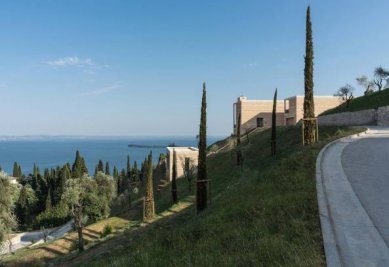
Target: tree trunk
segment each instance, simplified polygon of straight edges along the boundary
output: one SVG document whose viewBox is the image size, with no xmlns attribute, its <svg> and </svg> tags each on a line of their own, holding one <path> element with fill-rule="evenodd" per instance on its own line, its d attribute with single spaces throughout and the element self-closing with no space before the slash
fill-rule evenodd
<svg viewBox="0 0 389 267">
<path fill-rule="evenodd" d="M 83 231 L 83 227 L 81 226 L 79 226 L 78 229 L 78 247 L 80 252 L 82 252 L 84 249 Z"/>
</svg>

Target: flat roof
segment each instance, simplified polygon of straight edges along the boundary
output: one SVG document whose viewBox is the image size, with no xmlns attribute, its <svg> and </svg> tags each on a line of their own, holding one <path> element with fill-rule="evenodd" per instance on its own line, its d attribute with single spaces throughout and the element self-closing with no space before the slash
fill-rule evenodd
<svg viewBox="0 0 389 267">
<path fill-rule="evenodd" d="M 167 150 L 172 151 L 174 150 L 178 152 L 183 151 L 191 151 L 195 152 L 198 151 L 198 148 L 192 147 L 167 147 L 166 146 Z"/>
</svg>

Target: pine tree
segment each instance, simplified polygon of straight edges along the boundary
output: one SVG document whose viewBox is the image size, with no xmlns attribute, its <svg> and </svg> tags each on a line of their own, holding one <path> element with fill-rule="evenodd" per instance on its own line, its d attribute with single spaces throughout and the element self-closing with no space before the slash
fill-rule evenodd
<svg viewBox="0 0 389 267">
<path fill-rule="evenodd" d="M 176 161 L 177 159 L 176 152 L 177 151 L 173 150 L 173 164 L 172 177 L 171 188 L 172 196 L 172 200 L 173 204 L 176 204 L 178 202 L 177 191 L 177 185 L 176 181 L 177 177 L 177 170 Z"/>
<path fill-rule="evenodd" d="M 148 222 L 152 220 L 154 218 L 155 214 L 154 191 L 153 184 L 153 171 L 152 156 L 152 152 L 150 152 L 147 162 L 146 166 L 145 166 L 147 170 L 147 175 L 146 184 L 147 182 L 146 189 L 146 193 L 144 207 L 144 221 Z"/>
<path fill-rule="evenodd" d="M 277 90 L 276 88 L 274 95 L 273 103 L 272 118 L 272 122 L 271 139 L 271 153 L 274 157 L 276 154 L 276 114 L 277 96 Z"/>
<path fill-rule="evenodd" d="M 110 169 L 108 161 L 107 160 L 105 167 L 105 173 L 106 175 L 110 175 Z"/>
<path fill-rule="evenodd" d="M 197 211 L 199 212 L 207 208 L 207 163 L 206 155 L 207 139 L 206 141 L 207 136 L 206 115 L 206 106 L 207 108 L 206 99 L 206 85 L 204 81 L 203 86 L 203 91 L 201 109 L 201 115 L 199 135 L 199 148 L 198 163 L 197 182 L 196 203 Z"/>
<path fill-rule="evenodd" d="M 99 160 L 97 167 L 97 171 L 100 172 L 104 172 L 104 165 L 102 160 Z"/>
<path fill-rule="evenodd" d="M 304 100 L 304 119 L 311 119 L 315 117 L 314 110 L 314 105 L 313 90 L 314 86 L 313 77 L 313 52 L 312 31 L 311 27 L 310 6 L 308 6 L 306 16 L 306 52 L 305 57 L 304 80 L 305 95 Z M 304 143 L 309 144 L 313 143 L 315 140 L 315 123 L 311 120 L 306 120 L 304 126 Z"/>
</svg>

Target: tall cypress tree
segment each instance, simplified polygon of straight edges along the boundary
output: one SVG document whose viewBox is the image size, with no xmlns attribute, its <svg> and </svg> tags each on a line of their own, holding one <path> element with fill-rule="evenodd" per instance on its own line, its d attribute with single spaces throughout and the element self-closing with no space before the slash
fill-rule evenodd
<svg viewBox="0 0 389 267">
<path fill-rule="evenodd" d="M 241 115 L 240 113 L 238 117 L 237 134 L 237 146 L 236 150 L 237 162 L 237 166 L 241 166 L 242 162 L 242 158 L 241 143 Z"/>
<path fill-rule="evenodd" d="M 14 162 L 13 169 L 13 177 L 19 177 L 18 165 L 17 162 Z"/>
<path fill-rule="evenodd" d="M 152 152 L 150 152 L 145 168 L 147 169 L 146 190 L 145 200 L 144 207 L 144 221 L 149 222 L 147 221 L 151 221 L 154 218 L 155 214 L 154 191 L 153 184 L 153 171 L 152 156 Z"/>
<path fill-rule="evenodd" d="M 137 165 L 137 161 L 135 160 L 132 168 L 132 172 L 131 177 L 132 175 L 132 179 L 134 182 L 138 180 L 138 173 L 139 173 Z"/>
<path fill-rule="evenodd" d="M 276 155 L 276 114 L 277 96 L 277 90 L 276 88 L 274 95 L 273 103 L 272 118 L 272 122 L 271 139 L 271 153 L 273 156 Z"/>
<path fill-rule="evenodd" d="M 304 104 L 304 119 L 310 119 L 315 117 L 314 110 L 314 103 L 313 90 L 314 86 L 313 77 L 313 48 L 312 33 L 310 11 L 310 6 L 308 6 L 306 14 L 306 46 L 305 57 L 304 80 L 304 87 L 305 91 Z M 304 128 L 304 143 L 309 144 L 313 143 L 315 139 L 315 123 L 311 120 L 307 120 L 309 121 L 305 121 Z"/>
<path fill-rule="evenodd" d="M 108 161 L 107 160 L 105 167 L 105 173 L 106 175 L 110 175 L 110 169 Z"/>
<path fill-rule="evenodd" d="M 75 160 L 72 167 L 72 177 L 74 178 L 78 178 L 82 176 L 82 159 L 80 155 L 80 153 L 77 149 Z"/>
<path fill-rule="evenodd" d="M 22 226 L 23 226 L 26 224 L 28 211 L 27 202 L 27 193 L 26 186 L 23 186 L 20 192 L 18 200 L 16 204 L 16 215 L 18 219 L 19 224 Z"/>
<path fill-rule="evenodd" d="M 117 179 L 119 175 L 118 170 L 116 166 L 117 165 L 114 165 L 113 172 L 113 176 L 116 180 Z"/>
<path fill-rule="evenodd" d="M 102 160 L 99 160 L 97 167 L 97 171 L 100 172 L 104 172 L 104 165 Z"/>
<path fill-rule="evenodd" d="M 126 169 L 127 171 L 127 177 L 130 178 L 131 176 L 131 166 L 130 161 L 130 157 L 128 154 L 127 159 Z"/>
<path fill-rule="evenodd" d="M 201 115 L 199 135 L 199 146 L 198 165 L 197 180 L 196 203 L 197 211 L 199 212 L 207 208 L 207 179 L 206 148 L 207 144 L 206 140 L 207 136 L 206 132 L 207 128 L 206 123 L 206 106 L 207 108 L 206 99 L 206 85 L 204 81 L 203 85 L 203 89 L 201 109 Z"/>
<path fill-rule="evenodd" d="M 172 179 L 171 188 L 172 196 L 172 200 L 173 204 L 176 204 L 178 202 L 177 193 L 177 185 L 176 181 L 177 177 L 177 171 L 176 160 L 177 160 L 176 156 L 176 152 L 177 151 L 173 150 L 173 162 Z"/>
</svg>

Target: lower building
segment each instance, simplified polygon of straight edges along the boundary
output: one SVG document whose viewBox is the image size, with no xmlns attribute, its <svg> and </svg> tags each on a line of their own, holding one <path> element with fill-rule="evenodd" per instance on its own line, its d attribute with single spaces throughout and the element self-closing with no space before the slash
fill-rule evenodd
<svg viewBox="0 0 389 267">
<path fill-rule="evenodd" d="M 197 148 L 191 147 L 167 147 L 167 177 L 168 181 L 172 181 L 173 167 L 173 162 L 174 156 L 173 158 L 174 151 L 176 154 L 176 162 L 177 178 L 180 178 L 184 176 L 185 162 L 187 161 L 191 170 L 193 173 L 197 173 L 198 157 L 199 150 Z"/>
<path fill-rule="evenodd" d="M 233 104 L 233 133 L 236 134 L 238 120 L 241 115 L 241 135 L 257 128 L 266 127 L 271 127 L 271 121 L 273 105 L 273 100 L 248 100 L 246 96 L 242 96 L 237 98 L 237 102 Z M 295 125 L 303 118 L 303 112 L 304 96 L 295 96 L 282 100 L 278 100 L 276 106 L 276 126 Z M 315 114 L 316 116 L 327 110 L 335 107 L 342 103 L 342 100 L 337 96 L 314 96 Z"/>
</svg>

